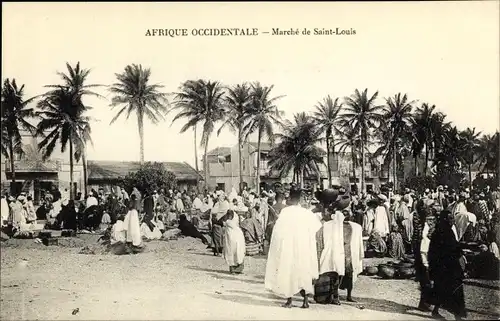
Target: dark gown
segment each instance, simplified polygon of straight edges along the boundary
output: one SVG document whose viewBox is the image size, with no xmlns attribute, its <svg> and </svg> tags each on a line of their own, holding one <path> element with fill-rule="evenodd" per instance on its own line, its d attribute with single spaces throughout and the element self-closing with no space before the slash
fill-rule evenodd
<svg viewBox="0 0 500 321">
<path fill-rule="evenodd" d="M 434 281 L 433 291 L 438 303 L 445 309 L 452 313 L 461 317 L 466 317 L 463 282 L 464 275 L 460 260 L 462 256 L 462 251 L 459 243 L 456 239 L 450 225 L 445 222 L 440 222 L 431 238 L 428 256 L 429 262 L 429 271 L 430 279 Z"/>
<path fill-rule="evenodd" d="M 194 224 L 187 220 L 186 216 L 181 214 L 180 218 L 179 225 L 178 227 L 181 232 L 182 235 L 195 238 L 202 240 L 203 244 L 208 244 L 208 242 L 205 237 L 202 233 L 198 231 Z"/>
</svg>

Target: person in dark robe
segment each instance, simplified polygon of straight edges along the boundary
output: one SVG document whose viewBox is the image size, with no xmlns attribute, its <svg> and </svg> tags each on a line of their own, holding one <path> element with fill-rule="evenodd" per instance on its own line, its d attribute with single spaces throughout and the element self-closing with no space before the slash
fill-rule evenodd
<svg viewBox="0 0 500 321">
<path fill-rule="evenodd" d="M 77 231 L 77 213 L 75 207 L 75 203 L 73 200 L 69 200 L 68 204 L 65 206 L 63 206 L 60 214 L 60 218 L 62 223 L 62 228 L 65 229 Z"/>
<path fill-rule="evenodd" d="M 118 198 L 113 194 L 112 194 L 108 197 L 106 207 L 111 219 L 111 223 L 113 224 L 115 223 L 117 219 L 117 215 L 120 214 L 121 209 L 120 208 L 120 204 Z"/>
<path fill-rule="evenodd" d="M 431 238 L 428 255 L 429 265 L 429 273 L 430 279 L 434 282 L 433 291 L 436 298 L 436 304 L 432 312 L 432 317 L 444 319 L 439 312 L 441 307 L 454 314 L 456 320 L 460 320 L 467 315 L 465 307 L 463 282 L 464 276 L 464 272 L 461 263 L 463 254 L 459 243 L 456 238 L 452 229 L 453 223 L 453 213 L 447 210 L 443 210 L 440 215 L 436 229 Z"/>
<path fill-rule="evenodd" d="M 403 240 L 403 238 L 399 230 L 399 228 L 397 224 L 393 224 L 391 228 L 391 232 L 389 235 L 387 245 L 388 249 L 388 253 L 392 258 L 399 259 L 403 258 L 405 254 L 405 246 Z"/>
<path fill-rule="evenodd" d="M 269 242 L 270 242 L 274 225 L 281 211 L 286 205 L 283 204 L 284 198 L 284 194 L 280 193 L 282 192 L 277 191 L 275 197 L 276 203 L 273 205 L 269 207 L 269 211 L 268 222 L 265 231 L 265 239 Z"/>
<path fill-rule="evenodd" d="M 147 191 L 143 201 L 143 210 L 145 213 L 143 220 L 143 222 L 147 224 L 152 233 L 155 227 L 152 221 L 154 217 L 154 200 L 151 191 Z"/>
<path fill-rule="evenodd" d="M 186 215 L 182 214 L 181 214 L 179 218 L 179 223 L 178 227 L 181 232 L 182 235 L 186 236 L 200 239 L 203 243 L 203 244 L 208 245 L 208 242 L 204 235 L 198 231 L 196 227 L 188 220 L 187 219 Z"/>
</svg>

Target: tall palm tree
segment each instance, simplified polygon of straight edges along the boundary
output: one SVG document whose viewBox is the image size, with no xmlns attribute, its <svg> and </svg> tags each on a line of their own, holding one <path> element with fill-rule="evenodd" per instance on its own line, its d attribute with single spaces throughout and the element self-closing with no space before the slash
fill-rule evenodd
<svg viewBox="0 0 500 321">
<path fill-rule="evenodd" d="M 15 79 L 5 79 L 2 89 L 1 108 L 1 127 L 2 131 L 1 144 L 1 151 L 4 156 L 10 160 L 11 176 L 12 183 L 16 182 L 14 161 L 15 155 L 23 153 L 20 130 L 27 130 L 34 134 L 36 128 L 27 121 L 35 116 L 34 109 L 28 106 L 37 98 L 24 99 L 24 85 L 18 87 Z"/>
<path fill-rule="evenodd" d="M 115 75 L 118 81 L 109 87 L 109 91 L 114 95 L 110 106 L 113 108 L 119 106 L 121 108 L 109 124 L 113 124 L 125 111 L 127 120 L 132 112 L 136 113 L 140 142 L 140 163 L 144 164 L 144 121 L 146 117 L 154 124 L 158 124 L 160 120 L 164 120 L 164 115 L 167 113 L 169 104 L 167 98 L 167 94 L 160 91 L 163 87 L 161 84 L 150 84 L 150 80 L 151 72 L 150 68 L 144 68 L 140 65 L 133 64 L 126 66 L 123 72 Z"/>
<path fill-rule="evenodd" d="M 467 165 L 468 171 L 468 175 L 470 184 L 472 184 L 472 166 L 476 160 L 476 155 L 478 154 L 479 144 L 479 137 L 481 134 L 481 132 L 476 132 L 474 128 L 467 128 L 467 129 L 459 133 L 461 144 L 462 149 L 460 151 L 461 160 Z"/>
<path fill-rule="evenodd" d="M 415 153 L 425 150 L 424 176 L 428 174 L 428 166 L 431 152 L 434 154 L 436 150 L 441 148 L 442 143 L 444 140 L 445 130 L 448 124 L 444 122 L 446 116 L 443 113 L 435 111 L 436 107 L 435 104 L 431 106 L 425 102 L 422 106 L 417 108 L 415 115 L 415 126 L 414 131 L 416 136 L 417 142 L 415 145 Z"/>
<path fill-rule="evenodd" d="M 352 127 L 346 126 L 339 126 L 336 130 L 336 134 L 337 138 L 334 146 L 338 146 L 338 152 L 343 154 L 346 150 L 350 150 L 350 154 L 352 166 L 352 173 L 355 184 L 357 184 L 356 169 L 360 164 L 360 161 L 362 157 L 362 153 L 361 150 L 362 146 L 361 137 L 359 133 L 355 131 Z M 365 153 L 367 150 L 365 147 Z"/>
<path fill-rule="evenodd" d="M 244 140 L 243 133 L 244 124 L 243 121 L 244 117 L 248 111 L 249 105 L 251 101 L 250 86 L 246 83 L 242 83 L 227 89 L 227 94 L 225 98 L 225 104 L 228 109 L 225 114 L 225 119 L 217 134 L 218 136 L 224 127 L 229 127 L 231 131 L 236 132 L 238 137 L 238 146 L 239 168 L 239 190 L 242 191 L 243 185 L 242 155 L 242 148 Z"/>
<path fill-rule="evenodd" d="M 283 112 L 279 110 L 275 103 L 284 96 L 271 97 L 271 92 L 275 85 L 268 86 L 264 86 L 258 82 L 256 82 L 251 85 L 251 100 L 248 111 L 243 118 L 243 122 L 245 125 L 243 129 L 245 141 L 253 133 L 257 132 L 257 160 L 256 189 L 258 196 L 260 192 L 260 174 L 261 142 L 262 138 L 268 138 L 272 143 L 274 139 L 274 125 L 280 125 Z"/>
<path fill-rule="evenodd" d="M 173 118 L 172 123 L 181 118 L 188 120 L 181 129 L 181 134 L 199 124 L 203 127 L 201 145 L 204 148 L 204 164 L 205 186 L 208 184 L 209 170 L 207 154 L 208 150 L 208 145 L 210 137 L 213 133 L 215 126 L 218 122 L 223 120 L 224 114 L 224 90 L 220 83 L 216 81 L 197 80 L 197 81 L 189 80 L 180 85 L 179 92 L 175 93 L 175 103 L 173 109 L 178 111 L 177 115 Z"/>
<path fill-rule="evenodd" d="M 92 88 L 104 87 L 103 85 L 97 84 L 88 84 L 87 80 L 91 70 L 82 68 L 80 66 L 80 62 L 77 62 L 76 66 L 72 67 L 69 63 L 66 63 L 67 70 L 67 74 L 60 72 L 56 73 L 62 78 L 63 85 L 73 91 L 80 100 L 85 96 L 91 96 L 99 98 L 104 98 L 103 96 L 93 91 Z M 76 150 L 73 156 L 77 162 L 82 158 L 82 162 L 84 181 L 84 196 L 87 196 L 87 173 L 86 150 L 86 143 L 88 142 L 93 143 L 90 137 L 91 127 L 87 120 L 87 124 L 81 129 L 83 131 L 75 137 Z M 92 107 L 83 104 L 83 101 L 78 102 L 84 105 L 85 110 L 88 111 L 92 109 Z M 46 87 L 59 88 L 60 86 L 58 85 L 50 85 Z M 88 118 L 89 122 L 90 118 Z"/>
<path fill-rule="evenodd" d="M 478 160 L 481 166 L 481 170 L 484 171 L 488 174 L 492 171 L 497 175 L 497 180 L 500 176 L 499 171 L 499 144 L 500 136 L 498 131 L 494 135 L 490 135 L 484 134 L 480 139 L 478 149 Z"/>
<path fill-rule="evenodd" d="M 384 106 L 382 117 L 382 121 L 379 128 L 379 133 L 381 137 L 381 146 L 374 154 L 376 157 L 379 153 L 384 155 L 384 162 L 388 164 L 392 162 L 393 166 L 394 187 L 397 188 L 397 167 L 398 159 L 397 155 L 401 152 L 400 148 L 404 148 L 404 137 L 406 132 L 411 132 L 411 127 L 413 123 L 412 106 L 414 102 L 409 100 L 406 94 L 402 95 L 399 93 L 392 97 L 386 98 L 386 106 Z"/>
<path fill-rule="evenodd" d="M 360 134 L 361 142 L 362 163 L 361 184 L 361 191 L 365 192 L 365 149 L 369 142 L 370 137 L 374 129 L 380 121 L 380 113 L 384 107 L 375 104 L 378 95 L 378 91 L 370 97 L 368 95 L 368 89 L 366 89 L 362 92 L 356 89 L 354 94 L 349 97 L 345 97 L 345 101 L 346 107 L 344 112 L 341 117 L 344 123 L 353 128 L 356 132 Z"/>
<path fill-rule="evenodd" d="M 270 151 L 270 159 L 269 161 L 270 169 L 279 171 L 281 177 L 288 175 L 292 169 L 302 189 L 304 186 L 304 177 L 306 172 L 315 172 L 321 178 L 318 165 L 323 163 L 324 151 L 315 145 L 323 140 L 320 137 L 322 132 L 318 130 L 317 125 L 311 117 L 302 112 L 294 115 L 294 122 L 286 121 L 283 125 L 283 133 L 275 134 L 275 138 L 278 142 L 276 146 Z"/>
<path fill-rule="evenodd" d="M 79 144 L 82 128 L 89 126 L 89 118 L 84 115 L 87 110 L 81 101 L 81 96 L 69 87 L 61 86 L 60 88 L 50 91 L 43 95 L 43 99 L 38 103 L 38 107 L 41 111 L 36 113 L 42 118 L 37 127 L 37 135 L 44 137 L 38 147 L 42 149 L 45 160 L 50 157 L 58 141 L 61 146 L 61 152 L 65 152 L 69 144 L 70 174 L 70 199 L 74 198 L 73 184 L 74 152 L 75 145 Z M 44 134 L 49 131 L 47 135 Z"/>
<path fill-rule="evenodd" d="M 313 115 L 315 121 L 317 125 L 319 130 L 324 133 L 326 138 L 327 158 L 328 184 L 330 187 L 332 180 L 332 175 L 330 165 L 330 155 L 335 156 L 335 128 L 339 120 L 339 114 L 343 105 L 339 101 L 339 97 L 334 100 L 328 95 L 322 102 L 318 102 L 316 109 Z"/>
</svg>

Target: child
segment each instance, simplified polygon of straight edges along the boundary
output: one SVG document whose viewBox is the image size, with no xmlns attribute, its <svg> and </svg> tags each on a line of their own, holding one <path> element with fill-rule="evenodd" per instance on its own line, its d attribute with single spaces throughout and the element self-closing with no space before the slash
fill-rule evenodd
<svg viewBox="0 0 500 321">
<path fill-rule="evenodd" d="M 162 215 L 159 215 L 157 216 L 156 225 L 162 234 L 165 232 L 165 228 Z"/>
</svg>

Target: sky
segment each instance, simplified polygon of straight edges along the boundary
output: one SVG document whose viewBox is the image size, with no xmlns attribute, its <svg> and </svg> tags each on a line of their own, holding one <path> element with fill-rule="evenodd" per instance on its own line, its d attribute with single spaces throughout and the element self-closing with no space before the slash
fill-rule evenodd
<svg viewBox="0 0 500 321">
<path fill-rule="evenodd" d="M 12 78 L 25 85 L 26 98 L 45 92 L 44 85 L 60 83 L 57 71 L 66 71 L 65 63 L 75 64 L 80 61 L 82 68 L 91 68 L 89 83 L 109 85 L 116 81 L 115 74 L 123 71 L 126 65 L 136 63 L 152 69 L 151 82 L 163 84 L 166 93 L 175 92 L 183 81 L 190 79 L 216 80 L 226 85 L 257 81 L 265 85 L 274 85 L 273 96 L 286 95 L 276 103 L 289 119 L 294 113 L 314 110 L 314 106 L 327 95 L 343 98 L 352 94 L 355 89 L 368 89 L 369 94 L 379 91 L 379 103 L 398 92 L 405 93 L 419 105 L 425 102 L 435 105 L 461 130 L 471 126 L 485 133 L 492 133 L 499 129 L 500 92 L 499 19 L 499 1 L 448 1 L 444 2 L 304 3 L 151 3 L 2 3 L 2 79 Z M 139 140 L 136 117 L 120 118 L 111 126 L 110 122 L 117 110 L 109 107 L 111 95 L 104 88 L 95 90 L 107 99 L 88 98 L 84 102 L 91 106 L 93 146 L 88 146 L 88 160 L 124 160 L 135 161 L 139 159 Z M 184 161 L 194 165 L 194 139 L 192 130 L 180 135 L 181 121 L 172 124 L 172 113 L 159 126 L 145 122 L 145 161 Z M 196 28 L 258 28 L 259 36 L 215 37 L 146 37 L 147 29 L 170 29 L 187 28 L 189 33 Z M 355 30 L 355 35 L 321 35 L 275 36 L 268 34 L 273 28 L 311 30 L 315 28 Z M 236 138 L 230 131 L 211 136 L 209 149 L 219 146 L 234 146 Z M 198 148 L 198 160 L 202 157 L 202 149 Z"/>
</svg>

